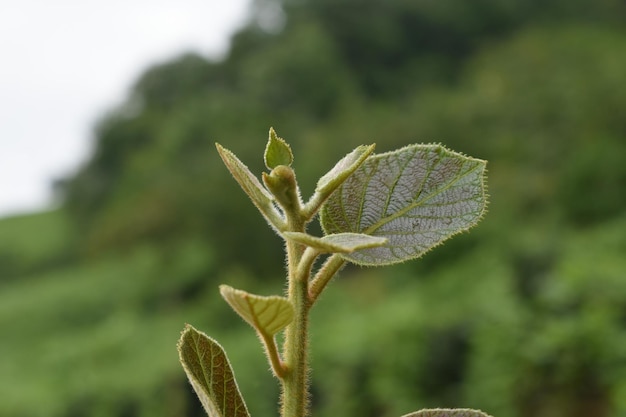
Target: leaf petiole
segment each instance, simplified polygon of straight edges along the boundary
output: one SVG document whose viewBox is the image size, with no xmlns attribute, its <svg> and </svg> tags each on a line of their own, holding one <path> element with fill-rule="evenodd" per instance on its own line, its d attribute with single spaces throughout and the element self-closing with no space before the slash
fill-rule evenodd
<svg viewBox="0 0 626 417">
<path fill-rule="evenodd" d="M 321 293 L 329 282 L 342 268 L 346 264 L 346 260 L 338 254 L 333 254 L 328 257 L 322 266 L 317 272 L 311 281 L 309 288 L 308 295 L 311 304 L 314 304 Z"/>
</svg>

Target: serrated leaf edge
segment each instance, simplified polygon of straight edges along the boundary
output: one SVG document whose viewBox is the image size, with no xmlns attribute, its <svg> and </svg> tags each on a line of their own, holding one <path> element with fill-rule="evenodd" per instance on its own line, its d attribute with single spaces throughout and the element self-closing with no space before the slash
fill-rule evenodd
<svg viewBox="0 0 626 417">
<path fill-rule="evenodd" d="M 293 163 L 294 157 L 293 153 L 289 144 L 282 138 L 278 137 L 278 136 L 273 128 L 270 128 L 268 142 L 267 142 L 264 154 L 264 162 L 266 167 L 270 170 L 274 168 L 279 165 L 284 165 L 289 166 Z M 288 151 L 287 152 L 289 158 L 289 162 L 285 164 L 272 164 L 268 159 L 268 155 L 270 155 L 271 147 L 273 146 L 281 146 Z"/>
</svg>

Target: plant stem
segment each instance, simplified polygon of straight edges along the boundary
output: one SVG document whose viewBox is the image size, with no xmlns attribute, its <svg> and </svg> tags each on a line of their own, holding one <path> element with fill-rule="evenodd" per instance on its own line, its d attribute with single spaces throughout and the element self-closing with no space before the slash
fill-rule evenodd
<svg viewBox="0 0 626 417">
<path fill-rule="evenodd" d="M 308 413 L 308 361 L 307 357 L 308 351 L 308 306 L 307 289 L 305 284 L 300 282 L 295 285 L 295 297 L 290 299 L 294 305 L 296 312 L 295 321 L 287 328 L 285 343 L 285 354 L 288 371 L 284 379 L 282 405 L 282 417 L 305 417 Z"/>
<path fill-rule="evenodd" d="M 287 370 L 285 365 L 282 361 L 278 352 L 274 336 L 272 336 L 262 332 L 258 332 L 263 344 L 274 375 L 281 380 L 283 379 Z"/>
<path fill-rule="evenodd" d="M 284 358 L 287 370 L 283 380 L 283 389 L 281 401 L 282 406 L 281 417 L 305 417 L 308 413 L 308 318 L 310 307 L 308 292 L 308 279 L 310 275 L 310 268 L 300 268 L 303 252 L 303 246 L 293 241 L 287 241 L 287 248 L 289 283 L 288 297 L 294 308 L 295 312 L 294 320 L 286 329 L 284 349 Z M 290 231 L 304 231 L 304 223 L 290 221 Z"/>
</svg>

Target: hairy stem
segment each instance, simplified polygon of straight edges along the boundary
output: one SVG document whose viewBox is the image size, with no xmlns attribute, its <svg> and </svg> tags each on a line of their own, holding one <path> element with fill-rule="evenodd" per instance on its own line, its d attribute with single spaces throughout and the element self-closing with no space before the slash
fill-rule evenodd
<svg viewBox="0 0 626 417">
<path fill-rule="evenodd" d="M 294 308 L 295 312 L 294 321 L 286 328 L 284 348 L 284 358 L 287 371 L 282 379 L 283 387 L 281 402 L 282 406 L 281 417 L 305 417 L 308 413 L 309 384 L 308 379 L 308 318 L 310 307 L 308 295 L 308 281 L 310 274 L 310 269 L 300 267 L 304 252 L 304 246 L 295 242 L 287 240 L 287 249 L 288 270 L 289 280 L 288 297 Z M 304 231 L 304 222 L 300 220 L 299 216 L 289 216 L 289 231 Z M 297 222 L 292 218 L 297 217 Z"/>
<path fill-rule="evenodd" d="M 283 380 L 282 417 L 305 417 L 308 413 L 308 384 L 308 312 L 309 308 L 306 285 L 301 281 L 294 286 L 294 292 L 295 296 L 291 298 L 296 310 L 296 314 L 294 322 L 287 329 L 285 341 L 285 354 L 288 371 Z"/>
</svg>

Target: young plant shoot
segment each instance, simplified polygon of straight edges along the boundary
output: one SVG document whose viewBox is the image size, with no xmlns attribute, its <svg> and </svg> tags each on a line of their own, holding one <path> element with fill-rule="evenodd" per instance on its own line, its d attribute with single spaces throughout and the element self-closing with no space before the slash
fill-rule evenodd
<svg viewBox="0 0 626 417">
<path fill-rule="evenodd" d="M 256 332 L 262 344 L 274 375 L 281 385 L 280 417 L 304 417 L 309 415 L 308 346 L 309 313 L 330 281 L 346 263 L 371 266 L 389 265 L 417 258 L 454 235 L 473 227 L 484 215 L 486 204 L 485 181 L 485 161 L 455 153 L 440 145 L 410 145 L 392 152 L 374 154 L 374 145 L 357 147 L 320 178 L 311 199 L 302 201 L 292 164 L 294 159 L 290 146 L 271 129 L 263 160 L 269 172 L 262 172 L 262 182 L 230 151 L 217 144 L 218 152 L 229 171 L 269 224 L 285 241 L 287 264 L 287 294 L 283 296 L 259 296 L 225 285 L 220 286 L 220 293 L 226 301 Z M 187 324 L 178 343 L 180 362 L 209 417 L 249 417 L 248 410 L 239 390 L 225 352 L 218 342 Z M 467 409 L 434 409 L 414 412 L 403 417 L 488 417 L 483 412 Z M 307 233 L 307 225 L 319 215 L 324 236 L 314 236 Z M 284 332 L 284 344 L 280 348 L 276 342 L 276 334 Z M 326 258 L 317 269 L 315 261 L 320 257 Z"/>
</svg>

